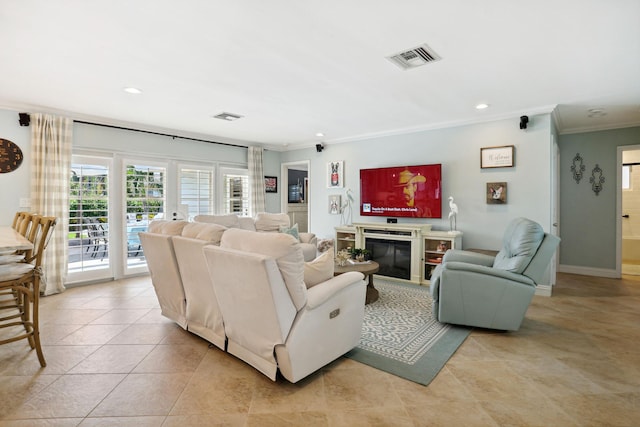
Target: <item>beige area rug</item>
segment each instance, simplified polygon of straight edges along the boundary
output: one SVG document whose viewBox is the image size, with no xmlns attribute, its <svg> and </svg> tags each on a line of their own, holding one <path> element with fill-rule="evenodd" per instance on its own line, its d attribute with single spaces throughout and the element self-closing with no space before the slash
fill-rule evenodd
<svg viewBox="0 0 640 427">
<path fill-rule="evenodd" d="M 379 369 L 424 385 L 428 385 L 469 335 L 471 328 L 455 326 L 441 323 L 433 318 L 432 309 L 432 300 L 427 288 L 388 280 L 376 279 L 375 286 L 379 291 L 380 297 L 376 302 L 365 306 L 365 315 L 361 340 L 357 348 L 346 354 L 349 358 Z"/>
</svg>

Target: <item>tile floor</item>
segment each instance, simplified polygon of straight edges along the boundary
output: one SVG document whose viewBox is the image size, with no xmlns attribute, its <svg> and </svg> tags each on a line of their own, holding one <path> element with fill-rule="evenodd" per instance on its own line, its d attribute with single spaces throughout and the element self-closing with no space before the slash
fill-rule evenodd
<svg viewBox="0 0 640 427">
<path fill-rule="evenodd" d="M 42 300 L 42 337 L 48 366 L 41 370 L 34 352 L 28 351 L 26 341 L 0 346 L 0 426 L 457 426 L 640 426 L 640 277 L 628 276 L 618 280 L 560 274 L 553 297 L 535 297 L 520 332 L 500 333 L 476 329 L 428 387 L 421 386 L 343 357 L 295 385 L 283 380 L 272 382 L 239 360 L 214 348 L 161 317 L 153 290 L 147 277 L 74 288 Z"/>
</svg>

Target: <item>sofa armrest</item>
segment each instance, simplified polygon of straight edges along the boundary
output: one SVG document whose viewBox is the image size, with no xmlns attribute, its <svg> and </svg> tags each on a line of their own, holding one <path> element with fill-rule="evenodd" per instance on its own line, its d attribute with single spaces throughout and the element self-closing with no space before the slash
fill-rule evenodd
<svg viewBox="0 0 640 427">
<path fill-rule="evenodd" d="M 298 233 L 300 241 L 300 242 L 305 243 L 314 244 L 312 245 L 317 245 L 317 238 L 315 234 L 313 233 L 304 232 L 300 232 Z"/>
<path fill-rule="evenodd" d="M 479 265 L 461 262 L 450 261 L 445 264 L 443 262 L 443 269 L 451 271 L 455 270 L 462 271 L 500 278 L 528 285 L 535 286 L 535 282 L 533 280 L 526 276 L 508 271 L 481 265 Z"/>
<path fill-rule="evenodd" d="M 341 274 L 308 289 L 306 309 L 311 310 L 322 305 L 334 295 L 343 289 L 353 285 L 366 287 L 363 274 L 359 272 L 346 272 L 348 273 Z"/>
<path fill-rule="evenodd" d="M 492 266 L 494 261 L 494 257 L 488 255 L 470 251 L 451 249 L 446 252 L 443 258 L 442 263 L 449 262 L 460 262 L 485 266 L 490 267 Z"/>
</svg>

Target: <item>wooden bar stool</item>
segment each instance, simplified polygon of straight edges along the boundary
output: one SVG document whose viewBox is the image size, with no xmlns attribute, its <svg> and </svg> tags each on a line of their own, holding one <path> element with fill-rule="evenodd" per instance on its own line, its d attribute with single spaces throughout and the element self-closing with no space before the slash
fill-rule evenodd
<svg viewBox="0 0 640 427">
<path fill-rule="evenodd" d="M 31 226 L 27 238 L 33 244 L 33 248 L 26 251 L 24 261 L 5 265 L 0 276 L 0 323 L 0 329 L 7 329 L 9 337 L 4 334 L 0 341 L 0 345 L 9 343 L 23 339 L 27 339 L 31 348 L 35 349 L 42 368 L 46 366 L 46 362 L 42 352 L 39 335 L 39 321 L 38 316 L 40 289 L 40 279 L 42 274 L 41 265 L 44 251 L 50 239 L 57 221 L 56 217 L 45 217 L 38 215 L 31 215 Z"/>
<path fill-rule="evenodd" d="M 30 229 L 32 214 L 28 212 L 21 211 L 16 213 L 12 224 L 12 228 L 17 231 L 22 235 L 26 237 Z"/>
</svg>

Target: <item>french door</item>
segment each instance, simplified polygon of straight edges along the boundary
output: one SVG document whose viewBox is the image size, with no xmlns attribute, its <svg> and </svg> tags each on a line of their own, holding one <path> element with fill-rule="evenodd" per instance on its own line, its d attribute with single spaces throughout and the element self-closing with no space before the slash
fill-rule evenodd
<svg viewBox="0 0 640 427">
<path fill-rule="evenodd" d="M 124 206 L 124 216 L 121 229 L 124 275 L 146 271 L 146 262 L 138 233 L 147 231 L 149 222 L 155 218 L 160 216 L 164 217 L 166 209 L 166 187 L 167 163 L 138 162 L 127 160 L 123 161 Z"/>
<path fill-rule="evenodd" d="M 69 227 L 67 231 L 68 239 L 68 267 L 67 281 L 72 282 L 108 278 L 113 276 L 109 234 L 110 217 L 109 213 L 110 207 L 109 199 L 111 184 L 110 179 L 112 172 L 112 160 L 107 158 L 84 156 L 73 156 L 72 160 L 70 182 L 70 212 Z"/>
<path fill-rule="evenodd" d="M 68 231 L 69 251 L 67 283 L 82 282 L 121 277 L 148 272 L 146 262 L 138 233 L 147 231 L 149 223 L 154 219 L 193 219 L 195 215 L 222 213 L 250 214 L 250 204 L 247 169 L 228 167 L 218 167 L 214 164 L 191 164 L 140 157 L 125 157 L 115 153 L 100 155 L 75 154 L 72 160 L 72 173 L 70 179 L 70 222 Z"/>
</svg>

